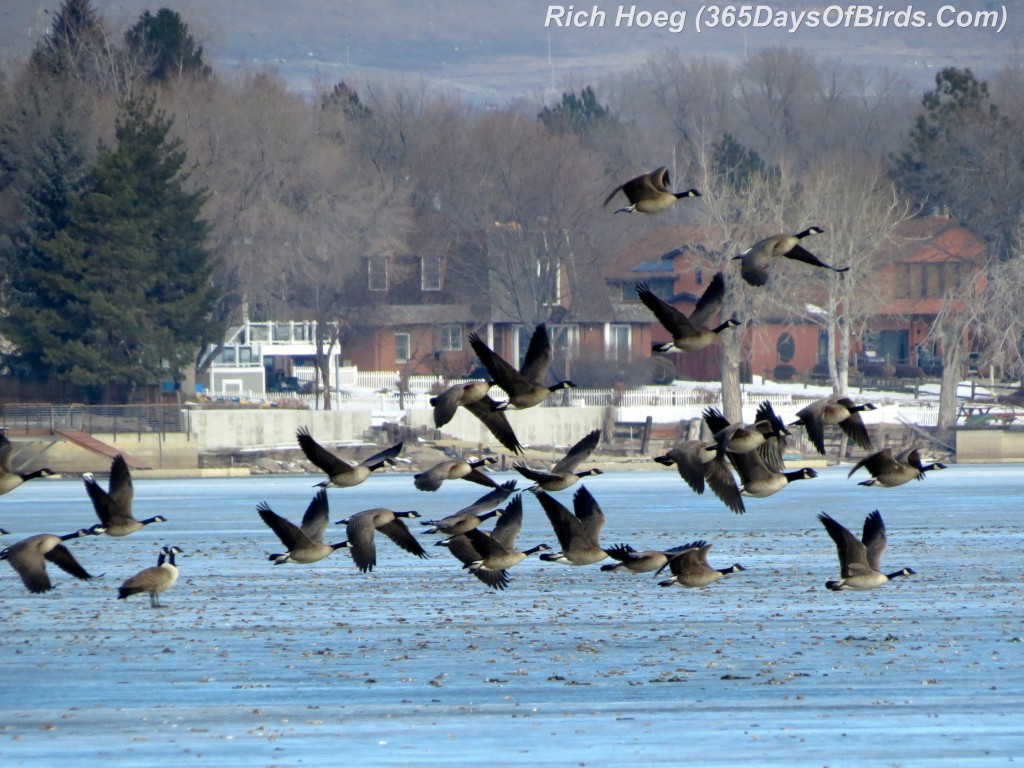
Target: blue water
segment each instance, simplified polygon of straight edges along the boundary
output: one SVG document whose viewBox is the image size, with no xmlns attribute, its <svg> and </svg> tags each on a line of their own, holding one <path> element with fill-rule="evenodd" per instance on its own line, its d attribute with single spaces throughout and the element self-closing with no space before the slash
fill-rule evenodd
<svg viewBox="0 0 1024 768">
<path fill-rule="evenodd" d="M 91 537 L 68 545 L 86 568 L 101 577 L 85 584 L 50 566 L 55 591 L 31 596 L 5 562 L 0 564 L 4 621 L 0 644 L 0 760 L 5 765 L 474 765 L 478 764 L 547 766 L 633 764 L 969 766 L 1007 763 L 1024 755 L 1024 624 L 1021 583 L 1024 483 L 1022 467 L 954 467 L 898 489 L 863 488 L 836 467 L 767 499 L 748 499 L 746 516 L 733 515 L 712 496 L 695 496 L 672 470 L 607 473 L 585 481 L 607 515 L 602 541 L 659 549 L 701 538 L 713 542 L 711 565 L 741 563 L 748 569 L 701 590 L 661 589 L 652 577 L 527 561 L 513 570 L 509 591 L 494 593 L 468 574 L 431 537 L 417 533 L 434 556 L 420 561 L 378 536 L 378 570 L 359 575 L 345 549 L 313 566 L 274 566 L 265 559 L 281 545 L 254 512 L 259 501 L 297 521 L 313 495 L 315 476 L 135 481 L 135 516 L 169 518 L 127 538 Z M 918 574 L 867 593 L 830 593 L 823 582 L 837 576 L 836 550 L 815 516 L 824 510 L 856 532 L 872 509 L 881 510 L 890 534 L 883 570 L 912 566 Z M 3 544 L 42 531 L 65 533 L 96 521 L 80 479 L 31 482 L 0 499 L 0 526 L 12 531 Z M 449 481 L 437 494 L 415 491 L 410 475 L 375 476 L 358 488 L 330 490 L 332 521 L 373 506 L 420 510 L 425 519 L 451 513 L 483 493 L 478 485 Z M 145 596 L 116 601 L 117 584 L 154 560 L 165 543 L 182 547 L 180 580 L 154 611 Z M 558 544 L 538 503 L 528 496 L 520 545 Z M 345 538 L 340 525 L 327 533 L 331 542 Z M 571 507 L 572 490 L 557 497 Z"/>
</svg>

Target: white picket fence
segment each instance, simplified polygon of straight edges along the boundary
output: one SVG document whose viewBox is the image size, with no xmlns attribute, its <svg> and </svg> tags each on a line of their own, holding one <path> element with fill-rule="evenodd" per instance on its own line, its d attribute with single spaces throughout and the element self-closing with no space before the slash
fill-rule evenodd
<svg viewBox="0 0 1024 768">
<path fill-rule="evenodd" d="M 616 407 L 615 421 L 642 422 L 649 416 L 658 424 L 699 418 L 706 407 L 722 408 L 720 393 L 712 388 L 694 388 L 649 386 L 632 390 L 590 389 L 574 388 L 558 392 L 540 407 Z M 429 399 L 434 393 L 467 379 L 445 379 L 439 376 L 414 376 L 409 378 L 406 393 L 398 393 L 399 371 L 356 372 L 352 369 L 352 375 L 346 380 L 354 382 L 332 391 L 332 410 L 370 409 L 377 420 L 398 421 L 406 410 L 430 409 Z M 903 419 L 920 426 L 935 426 L 937 419 L 937 401 L 929 399 L 915 400 L 904 396 L 897 398 L 878 393 L 862 396 L 878 406 L 878 410 L 863 413 L 866 423 L 896 423 Z M 767 400 L 784 421 L 792 421 L 800 408 L 823 395 L 820 391 L 810 391 L 761 393 L 754 391 L 742 393 L 743 420 L 752 421 L 759 404 Z M 311 394 L 252 393 L 212 396 L 216 399 L 249 402 L 270 407 L 299 407 L 323 409 L 323 397 Z M 495 386 L 489 394 L 499 402 L 507 397 Z"/>
</svg>

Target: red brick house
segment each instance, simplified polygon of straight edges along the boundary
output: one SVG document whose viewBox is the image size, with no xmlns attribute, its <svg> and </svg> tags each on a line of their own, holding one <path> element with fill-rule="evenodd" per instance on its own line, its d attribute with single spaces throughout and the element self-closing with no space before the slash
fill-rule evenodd
<svg viewBox="0 0 1024 768">
<path fill-rule="evenodd" d="M 534 292 L 534 316 L 546 321 L 555 349 L 551 377 L 572 379 L 581 386 L 635 385 L 672 379 L 717 380 L 720 376 L 720 344 L 694 353 L 651 356 L 652 343 L 668 340 L 668 334 L 637 299 L 635 286 L 639 281 L 689 313 L 718 268 L 733 276 L 733 265 L 701 244 L 709 239 L 700 225 L 657 227 L 612 256 L 600 270 L 594 254 L 564 251 L 543 280 L 511 269 L 519 243 L 527 257 L 519 271 L 541 270 L 530 262 L 537 244 L 513 224 L 455 239 L 420 237 L 421 251 L 415 254 L 364 257 L 355 278 L 338 363 L 366 370 L 391 370 L 456 377 L 472 374 L 478 365 L 466 339 L 474 331 L 507 360 L 519 362 L 537 320 L 524 321 L 522 293 Z M 931 216 L 908 221 L 901 227 L 891 262 L 881 269 L 873 285 L 887 292 L 883 310 L 872 320 L 868 334 L 853 343 L 853 352 L 865 359 L 935 372 L 940 351 L 924 341 L 948 290 L 984 268 L 986 243 L 978 236 L 950 218 Z M 828 352 L 824 332 L 809 306 L 807 320 L 756 318 L 744 331 L 746 373 L 804 378 L 823 375 Z M 288 360 L 274 365 L 288 370 Z"/>
<path fill-rule="evenodd" d="M 884 293 L 884 309 L 873 318 L 863 339 L 854 339 L 853 352 L 864 359 L 936 373 L 941 351 L 925 340 L 949 290 L 982 273 L 988 253 L 983 239 L 950 217 L 928 216 L 906 221 L 898 231 L 892 259 L 871 283 Z M 731 273 L 729 262 L 700 244 L 708 238 L 702 226 L 665 226 L 652 231 L 619 252 L 603 270 L 610 294 L 625 303 L 639 305 L 635 292 L 636 282 L 647 282 L 657 293 L 688 314 L 716 269 Z M 744 361 L 750 372 L 771 377 L 785 372 L 799 377 L 822 376 L 827 369 L 828 340 L 821 324 L 814 320 L 815 306 L 808 305 L 806 322 L 759 317 L 746 328 Z M 718 344 L 696 353 L 669 355 L 680 378 L 713 381 L 721 376 Z M 649 334 L 653 341 L 666 341 L 669 335 L 649 316 Z M 635 341 L 650 349 L 644 329 L 636 328 Z"/>
<path fill-rule="evenodd" d="M 423 245 L 421 254 L 365 258 L 358 279 L 366 281 L 366 292 L 348 313 L 350 326 L 342 341 L 344 361 L 364 370 L 404 370 L 411 374 L 468 375 L 478 366 L 467 340 L 468 333 L 477 333 L 499 354 L 510 361 L 519 361 L 537 322 L 546 322 L 555 349 L 552 377 L 579 379 L 579 385 L 603 385 L 640 375 L 630 371 L 633 366 L 650 367 L 650 315 L 636 302 L 615 301 L 608 291 L 591 253 L 564 252 L 549 267 L 531 262 L 536 242 L 520 247 L 530 236 L 511 223 L 460 240 Z"/>
</svg>

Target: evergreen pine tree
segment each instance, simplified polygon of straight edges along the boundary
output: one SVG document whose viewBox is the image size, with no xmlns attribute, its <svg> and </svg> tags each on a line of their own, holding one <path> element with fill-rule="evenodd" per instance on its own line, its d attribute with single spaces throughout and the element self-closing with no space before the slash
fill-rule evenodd
<svg viewBox="0 0 1024 768">
<path fill-rule="evenodd" d="M 96 64 L 97 53 L 106 49 L 105 32 L 101 21 L 90 0 L 64 0 L 55 15 L 47 35 L 43 36 L 32 52 L 30 62 L 38 71 L 54 76 L 71 75 L 91 84 Z"/>
<path fill-rule="evenodd" d="M 86 192 L 71 201 L 67 227 L 38 245 L 40 269 L 34 272 L 38 320 L 34 325 L 38 348 L 18 345 L 20 358 L 38 360 L 47 373 L 86 391 L 94 398 L 123 399 L 138 385 L 154 384 L 162 378 L 177 377 L 212 331 L 210 316 L 215 302 L 206 247 L 207 224 L 199 217 L 204 193 L 185 191 L 183 168 L 186 158 L 179 141 L 168 138 L 171 124 L 150 97 L 129 97 L 122 102 L 115 125 L 116 147 L 101 149 Z"/>
<path fill-rule="evenodd" d="M 18 194 L 19 222 L 11 233 L 10 244 L 3 254 L 3 271 L 6 277 L 3 287 L 5 313 L 0 316 L 0 334 L 14 346 L 15 354 L 6 356 L 9 363 L 16 359 L 18 372 L 48 379 L 49 369 L 45 354 L 52 336 L 70 321 L 65 311 L 70 297 L 63 287 L 75 282 L 68 270 L 71 266 L 65 257 L 66 241 L 57 242 L 70 223 L 71 208 L 84 183 L 86 162 L 80 138 L 64 118 L 50 123 L 48 134 L 43 138 L 22 170 Z M 65 335 L 74 336 L 75 326 L 70 324 Z"/>
<path fill-rule="evenodd" d="M 577 98 L 576 93 L 567 92 L 563 93 L 561 103 L 553 107 L 544 107 L 537 117 L 542 124 L 551 131 L 563 134 L 582 134 L 594 127 L 612 119 L 610 111 L 599 102 L 591 86 L 586 86 Z"/>
<path fill-rule="evenodd" d="M 203 48 L 199 46 L 178 13 L 167 8 L 160 8 L 154 17 L 147 9 L 133 27 L 125 33 L 125 43 L 128 48 L 146 56 L 151 62 L 148 77 L 149 81 L 164 82 L 178 74 L 206 76 L 212 71 L 203 61 Z"/>
</svg>

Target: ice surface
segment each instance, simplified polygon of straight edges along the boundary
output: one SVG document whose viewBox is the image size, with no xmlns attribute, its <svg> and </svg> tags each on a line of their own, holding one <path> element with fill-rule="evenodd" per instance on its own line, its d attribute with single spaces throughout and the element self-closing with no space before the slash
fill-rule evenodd
<svg viewBox="0 0 1024 768">
<path fill-rule="evenodd" d="M 208 480 L 136 480 L 136 516 L 169 518 L 124 539 L 97 537 L 68 543 L 95 580 L 84 584 L 50 566 L 56 590 L 31 596 L 6 563 L 0 563 L 4 621 L 0 645 L 0 762 L 6 766 L 501 765 L 829 765 L 971 766 L 1008 763 L 1024 755 L 1024 630 L 1021 582 L 1024 474 L 1021 467 L 956 466 L 897 489 L 864 488 L 846 477 L 848 467 L 830 468 L 767 499 L 749 499 L 747 515 L 735 516 L 711 495 L 693 495 L 673 470 L 608 473 L 585 481 L 608 515 L 601 541 L 654 549 L 706 538 L 716 567 L 739 562 L 748 568 L 700 591 L 659 587 L 652 577 L 527 561 L 513 569 L 508 592 L 491 592 L 417 529 L 433 557 L 420 561 L 379 537 L 377 571 L 360 576 L 345 549 L 312 566 L 274 565 L 265 559 L 281 545 L 255 512 L 259 501 L 297 521 L 313 495 L 314 476 Z M 814 516 L 824 510 L 858 533 L 868 511 L 881 509 L 890 534 L 883 569 L 914 568 L 919 574 L 864 593 L 830 593 L 823 586 L 838 570 L 834 545 Z M 5 546 L 36 532 L 65 533 L 96 521 L 80 480 L 36 481 L 0 498 L 0 525 L 11 531 Z M 362 487 L 329 490 L 332 521 L 373 506 L 419 510 L 427 520 L 455 511 L 480 495 L 479 486 L 451 481 L 435 494 L 417 492 L 409 475 L 372 476 Z M 181 546 L 181 578 L 155 611 L 144 595 L 118 602 L 116 585 L 154 560 L 163 544 Z M 520 545 L 557 544 L 539 504 L 528 496 Z M 330 526 L 328 541 L 343 540 L 343 526 Z"/>
</svg>

